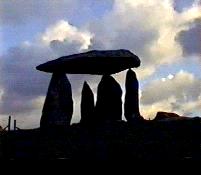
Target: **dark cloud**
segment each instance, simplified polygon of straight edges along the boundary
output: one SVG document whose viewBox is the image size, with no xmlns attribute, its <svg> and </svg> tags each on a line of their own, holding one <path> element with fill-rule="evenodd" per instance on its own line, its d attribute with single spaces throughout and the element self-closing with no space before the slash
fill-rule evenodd
<svg viewBox="0 0 201 175">
<path fill-rule="evenodd" d="M 50 46 L 55 52 L 56 53 L 59 55 L 66 55 L 67 52 L 69 54 L 67 55 L 74 54 L 76 53 L 74 52 L 80 50 L 80 48 L 82 45 L 83 44 L 77 41 L 72 42 L 74 43 L 69 44 L 69 42 L 65 41 L 54 40 L 50 42 Z"/>
<path fill-rule="evenodd" d="M 190 29 L 186 31 L 182 31 L 178 34 L 177 39 L 179 41 L 183 48 L 183 51 L 184 55 L 200 55 L 201 53 L 201 18 L 196 20 L 191 24 L 191 28 Z"/>
<path fill-rule="evenodd" d="M 35 69 L 36 66 L 49 60 L 57 58 L 61 56 L 79 52 L 80 47 L 80 43 L 75 41 L 71 43 L 65 44 L 65 42 L 61 42 L 54 40 L 48 45 L 42 45 L 35 44 L 27 45 L 22 45 L 8 50 L 7 54 L 1 56 L 1 60 L 0 65 L 1 67 L 0 72 L 1 76 L 0 83 L 0 89 L 3 89 L 4 92 L 1 98 L 0 109 L 0 115 L 4 114 L 8 115 L 12 114 L 14 115 L 18 114 L 28 113 L 36 109 L 34 102 L 37 98 L 41 96 L 45 96 L 48 86 L 51 74 L 40 72 Z M 75 97 L 80 94 L 81 89 L 82 85 L 85 80 L 93 82 L 97 82 L 98 80 L 95 76 L 79 75 L 68 75 L 72 85 L 73 93 Z M 40 109 L 37 110 L 42 110 L 42 105 Z"/>
<path fill-rule="evenodd" d="M 29 111 L 32 106 L 31 101 L 38 96 L 43 95 L 46 93 L 47 84 L 48 76 L 35 70 L 36 65 L 40 63 L 53 57 L 51 50 L 38 47 L 30 46 L 32 47 L 26 47 L 20 46 L 22 47 L 18 47 L 10 49 L 7 54 L 1 57 L 1 81 L 0 79 L 1 87 L 4 92 L 2 99 L 1 105 L 0 110 L 1 108 L 1 114 L 15 113 Z"/>
<path fill-rule="evenodd" d="M 0 122 L 4 121 L 3 116 L 11 115 L 15 116 L 18 121 L 22 123 L 19 125 L 26 128 L 32 126 L 38 126 L 43 105 L 44 97 L 46 94 L 51 74 L 40 72 L 35 69 L 36 66 L 47 61 L 58 58 L 65 55 L 82 52 L 90 45 L 90 34 L 87 33 L 76 27 L 71 25 L 66 21 L 62 20 L 46 28 L 45 32 L 38 34 L 32 42 L 27 41 L 18 46 L 9 49 L 0 59 L 0 72 L 1 76 L 0 83 Z M 83 75 L 67 75 L 70 81 L 72 86 L 75 108 L 73 121 L 77 121 L 79 114 L 79 103 L 82 86 L 85 80 L 92 84 L 92 88 L 94 88 L 99 80 L 100 77 Z"/>
<path fill-rule="evenodd" d="M 124 20 L 128 14 L 132 14 L 131 10 L 130 9 L 130 13 L 129 10 L 123 14 L 119 15 L 119 20 L 117 20 L 117 17 L 112 14 L 110 14 L 110 16 L 98 21 L 90 23 L 89 27 L 88 28 L 90 32 L 95 34 L 95 37 L 92 39 L 91 44 L 92 42 L 90 50 L 91 49 L 122 49 L 122 48 L 130 50 L 139 56 L 142 60 L 143 64 L 148 64 L 152 61 L 154 61 L 150 57 L 150 46 L 154 40 L 156 40 L 159 36 L 159 32 L 155 29 L 143 29 L 145 24 L 140 21 L 139 20 L 134 18 L 134 14 L 132 20 L 128 22 L 128 21 Z"/>
<path fill-rule="evenodd" d="M 192 7 L 192 5 L 195 0 L 174 0 L 174 7 L 176 11 L 181 12 L 186 9 L 190 7 L 191 5 Z"/>
</svg>

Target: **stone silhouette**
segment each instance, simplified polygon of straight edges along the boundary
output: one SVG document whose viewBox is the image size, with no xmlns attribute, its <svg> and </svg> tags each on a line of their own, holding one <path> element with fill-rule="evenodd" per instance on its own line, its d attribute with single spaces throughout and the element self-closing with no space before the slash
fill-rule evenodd
<svg viewBox="0 0 201 175">
<path fill-rule="evenodd" d="M 81 123 L 91 123 L 105 121 L 116 121 L 122 119 L 122 91 L 120 85 L 109 75 L 131 68 L 140 66 L 140 58 L 128 50 L 122 49 L 118 50 L 94 50 L 82 53 L 65 56 L 59 58 L 45 63 L 38 66 L 35 69 L 46 72 L 53 73 L 52 79 L 50 83 L 42 114 L 41 123 L 41 127 L 58 126 L 68 126 L 72 117 L 73 109 L 73 104 L 71 87 L 70 83 L 64 73 L 77 74 L 82 74 L 103 75 L 102 79 L 98 86 L 98 89 L 96 106 L 94 108 L 94 100 L 93 93 L 87 83 L 84 83 L 81 102 Z M 138 105 L 138 93 L 136 89 L 131 87 L 136 83 L 138 83 L 136 77 L 134 79 L 132 75 L 127 78 L 128 90 L 126 99 L 125 110 L 126 110 L 125 114 L 128 121 L 133 118 L 140 117 Z M 132 102 L 135 107 L 133 110 Z"/>
<path fill-rule="evenodd" d="M 122 98 L 121 100 L 122 95 L 122 91 L 120 86 L 113 77 L 112 77 L 108 75 L 104 75 L 101 80 L 98 86 L 97 99 L 95 110 L 95 117 L 96 117 L 98 122 L 110 121 L 114 121 L 121 120 L 122 118 Z"/>
<path fill-rule="evenodd" d="M 124 70 L 129 68 L 138 67 L 140 66 L 140 59 L 130 51 L 121 49 L 122 50 L 115 50 L 99 51 L 95 50 L 83 53 L 66 56 L 48 62 L 40 65 L 36 67 L 36 69 L 41 71 L 48 72 L 59 72 L 61 71 L 66 73 L 75 74 L 97 74 L 101 75 L 108 74 L 113 74 Z"/>
<path fill-rule="evenodd" d="M 87 125 L 91 124 L 93 120 L 94 110 L 95 106 L 94 105 L 94 96 L 92 91 L 90 87 L 87 83 L 88 82 L 84 82 L 83 89 L 82 89 L 81 106 L 81 118 L 80 123 L 86 125 Z"/>
<path fill-rule="evenodd" d="M 51 81 L 48 90 L 47 94 L 42 113 L 41 121 L 40 126 L 41 124 L 41 128 L 56 127 L 58 126 L 67 127 L 69 126 L 71 121 L 73 110 L 73 105 L 72 94 L 71 85 L 65 74 L 66 73 L 53 73 Z"/>
<path fill-rule="evenodd" d="M 155 116 L 154 121 L 166 121 L 181 120 L 188 120 L 189 118 L 190 117 L 181 116 L 175 113 L 169 112 L 163 112 L 159 111 L 161 112 L 157 112 L 156 117 Z"/>
<path fill-rule="evenodd" d="M 136 121 L 137 120 L 142 119 L 141 114 L 140 116 L 139 105 L 139 95 L 138 88 L 139 90 L 139 85 L 135 72 L 130 69 L 127 71 L 125 87 L 126 91 L 125 98 L 124 109 L 124 113 L 125 117 L 128 122 Z"/>
</svg>

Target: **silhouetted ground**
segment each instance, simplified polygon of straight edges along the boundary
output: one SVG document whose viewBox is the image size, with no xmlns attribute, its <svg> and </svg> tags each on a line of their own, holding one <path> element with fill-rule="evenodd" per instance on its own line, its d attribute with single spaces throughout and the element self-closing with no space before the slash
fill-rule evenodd
<svg viewBox="0 0 201 175">
<path fill-rule="evenodd" d="M 69 129 L 57 128 L 46 130 L 35 129 L 31 130 L 21 130 L 2 133 L 0 139 L 0 148 L 1 150 L 0 155 L 1 159 L 56 159 L 79 160 L 157 160 L 184 160 L 188 159 L 197 160 L 201 160 L 201 122 L 200 118 L 195 118 L 190 120 L 168 121 L 146 121 L 138 123 L 130 124 L 123 121 L 119 122 L 109 122 L 91 127 L 82 126 L 79 124 L 73 124 Z"/>
</svg>

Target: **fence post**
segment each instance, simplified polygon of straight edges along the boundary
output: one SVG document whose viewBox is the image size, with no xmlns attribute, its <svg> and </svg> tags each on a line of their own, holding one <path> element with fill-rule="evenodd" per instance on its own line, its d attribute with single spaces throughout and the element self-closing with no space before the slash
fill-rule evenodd
<svg viewBox="0 0 201 175">
<path fill-rule="evenodd" d="M 14 121 L 14 131 L 16 131 L 17 130 L 16 121 L 15 119 Z"/>
<path fill-rule="evenodd" d="M 8 123 L 8 131 L 12 130 L 11 129 L 11 116 L 9 116 Z"/>
</svg>

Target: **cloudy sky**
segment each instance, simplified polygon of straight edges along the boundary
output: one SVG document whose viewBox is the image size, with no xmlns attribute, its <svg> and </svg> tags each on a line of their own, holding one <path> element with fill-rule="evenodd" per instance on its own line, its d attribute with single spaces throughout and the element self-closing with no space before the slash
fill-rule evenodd
<svg viewBox="0 0 201 175">
<path fill-rule="evenodd" d="M 42 108 L 48 85 L 51 75 L 36 71 L 35 66 L 49 60 L 74 53 L 81 52 L 93 49 L 118 49 L 122 48 L 131 50 L 141 58 L 142 64 L 140 68 L 136 70 L 140 84 L 140 90 L 141 112 L 144 118 L 153 118 L 157 111 L 175 112 L 181 115 L 192 116 L 201 116 L 201 0 L 84 0 L 0 0 L 0 102 L 0 125 L 6 126 L 8 115 L 12 115 L 16 119 L 19 127 L 24 128 L 38 127 Z M 74 75 L 70 75 L 69 78 L 72 84 L 75 107 L 73 122 L 79 121 L 79 107 L 80 93 L 83 82 L 87 80 L 96 94 L 97 83 L 101 77 Z M 124 89 L 125 72 L 114 75 Z"/>
</svg>

